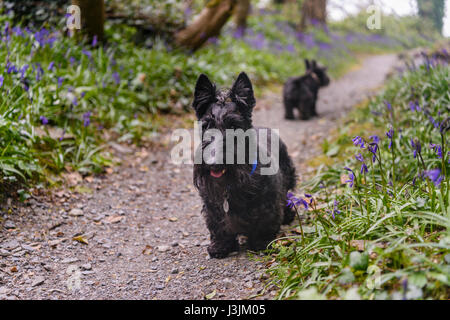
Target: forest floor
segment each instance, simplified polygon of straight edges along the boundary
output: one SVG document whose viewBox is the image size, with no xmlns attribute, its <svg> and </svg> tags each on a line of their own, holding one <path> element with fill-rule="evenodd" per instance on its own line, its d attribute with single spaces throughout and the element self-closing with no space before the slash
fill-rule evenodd
<svg viewBox="0 0 450 320">
<path fill-rule="evenodd" d="M 267 283 L 264 264 L 244 250 L 223 260 L 209 259 L 206 249 L 210 239 L 201 212 L 201 200 L 192 183 L 192 165 L 175 166 L 170 160 L 170 148 L 161 146 L 150 149 L 131 150 L 127 147 L 115 147 L 121 153 L 122 165 L 114 168 L 106 175 L 85 178 L 81 182 L 78 175 L 72 176 L 72 188 L 68 186 L 41 197 L 34 197 L 13 210 L 0 229 L 0 299 L 205 299 L 246 299 L 252 297 L 270 299 L 276 295 L 276 287 Z M 349 110 L 379 89 L 387 76 L 399 62 L 395 54 L 365 57 L 359 66 L 320 91 L 318 107 L 319 117 L 309 121 L 284 121 L 280 88 L 265 92 L 258 100 L 254 115 L 254 125 L 280 129 L 280 136 L 287 145 L 296 166 L 300 179 L 315 169 L 308 166 L 307 160 L 319 155 L 321 142 L 338 124 L 338 120 Z M 161 138 L 170 141 L 169 132 Z"/>
</svg>

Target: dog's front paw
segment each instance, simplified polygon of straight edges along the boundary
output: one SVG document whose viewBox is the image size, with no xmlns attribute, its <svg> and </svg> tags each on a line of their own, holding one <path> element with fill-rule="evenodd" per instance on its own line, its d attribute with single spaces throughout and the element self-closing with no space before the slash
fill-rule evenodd
<svg viewBox="0 0 450 320">
<path fill-rule="evenodd" d="M 208 246 L 207 250 L 211 258 L 222 259 L 227 257 L 230 253 L 238 250 L 239 249 L 238 245 L 236 246 L 237 245 L 233 243 L 233 245 L 227 245 L 215 243 L 213 243 Z"/>
<path fill-rule="evenodd" d="M 288 120 L 295 120 L 295 119 L 294 115 L 285 115 L 285 119 Z"/>
</svg>

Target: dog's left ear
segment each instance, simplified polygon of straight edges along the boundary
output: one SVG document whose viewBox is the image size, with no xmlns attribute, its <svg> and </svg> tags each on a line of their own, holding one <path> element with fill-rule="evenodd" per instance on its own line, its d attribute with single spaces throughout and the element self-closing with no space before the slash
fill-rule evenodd
<svg viewBox="0 0 450 320">
<path fill-rule="evenodd" d="M 241 107 L 249 110 L 250 111 L 252 110 L 256 103 L 255 99 L 252 85 L 250 80 L 246 73 L 240 73 L 231 90 L 231 94 L 230 96 L 234 103 L 235 103 Z"/>
</svg>

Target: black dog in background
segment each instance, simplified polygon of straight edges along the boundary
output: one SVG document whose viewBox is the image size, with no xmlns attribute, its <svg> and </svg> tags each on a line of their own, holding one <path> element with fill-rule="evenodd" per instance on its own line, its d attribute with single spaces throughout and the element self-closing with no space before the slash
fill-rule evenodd
<svg viewBox="0 0 450 320">
<path fill-rule="evenodd" d="M 326 68 L 319 67 L 314 59 L 312 62 L 305 59 L 306 71 L 305 75 L 288 79 L 284 86 L 283 95 L 285 110 L 285 119 L 294 120 L 294 109 L 298 109 L 300 113 L 300 119 L 307 120 L 317 115 L 316 106 L 319 88 L 329 85 L 330 80 L 326 73 Z"/>
<path fill-rule="evenodd" d="M 279 171 L 273 175 L 261 175 L 262 164 L 257 162 L 253 165 L 248 163 L 248 148 L 245 148 L 246 156 L 246 164 L 226 164 L 222 156 L 222 161 L 218 161 L 215 155 L 213 164 L 194 164 L 194 184 L 198 190 L 203 201 L 203 212 L 211 238 L 211 243 L 208 248 L 209 255 L 214 258 L 224 258 L 230 253 L 239 250 L 238 235 L 246 235 L 248 247 L 252 250 L 263 250 L 275 237 L 281 225 L 290 223 L 294 217 L 294 212 L 287 207 L 287 192 L 295 187 L 296 182 L 295 169 L 284 144 L 280 139 L 279 144 Z M 254 128 L 252 124 L 252 110 L 256 103 L 251 82 L 246 73 L 241 73 L 230 90 L 217 90 L 215 85 L 204 75 L 200 76 L 196 85 L 193 104 L 197 117 L 202 123 L 202 131 L 209 129 L 216 129 L 220 131 L 226 140 L 225 130 L 230 129 L 246 131 L 253 128 L 257 133 L 257 148 L 262 149 L 260 128 Z M 201 147 L 195 152 L 203 152 L 215 139 L 206 139 L 203 132 Z M 268 133 L 268 139 L 272 136 Z M 231 143 L 236 144 L 236 140 Z"/>
</svg>

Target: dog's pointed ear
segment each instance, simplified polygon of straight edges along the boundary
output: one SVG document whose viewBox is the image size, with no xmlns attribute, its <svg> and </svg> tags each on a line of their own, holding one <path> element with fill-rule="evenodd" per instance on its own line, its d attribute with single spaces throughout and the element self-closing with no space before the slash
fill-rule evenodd
<svg viewBox="0 0 450 320">
<path fill-rule="evenodd" d="M 231 90 L 231 100 L 241 107 L 249 109 L 251 111 L 254 106 L 255 106 L 256 102 L 254 95 L 252 84 L 249 78 L 245 72 L 240 73 Z"/>
<path fill-rule="evenodd" d="M 308 59 L 304 59 L 306 71 L 310 70 L 311 66 L 310 63 Z"/>
<path fill-rule="evenodd" d="M 317 64 L 316 60 L 312 60 L 312 69 L 316 69 L 317 68 Z"/>
<path fill-rule="evenodd" d="M 200 119 L 206 111 L 209 104 L 215 101 L 216 95 L 216 87 L 209 79 L 205 74 L 201 74 L 198 79 L 195 88 L 193 105 L 192 106 L 194 109 L 198 118 Z"/>
</svg>

